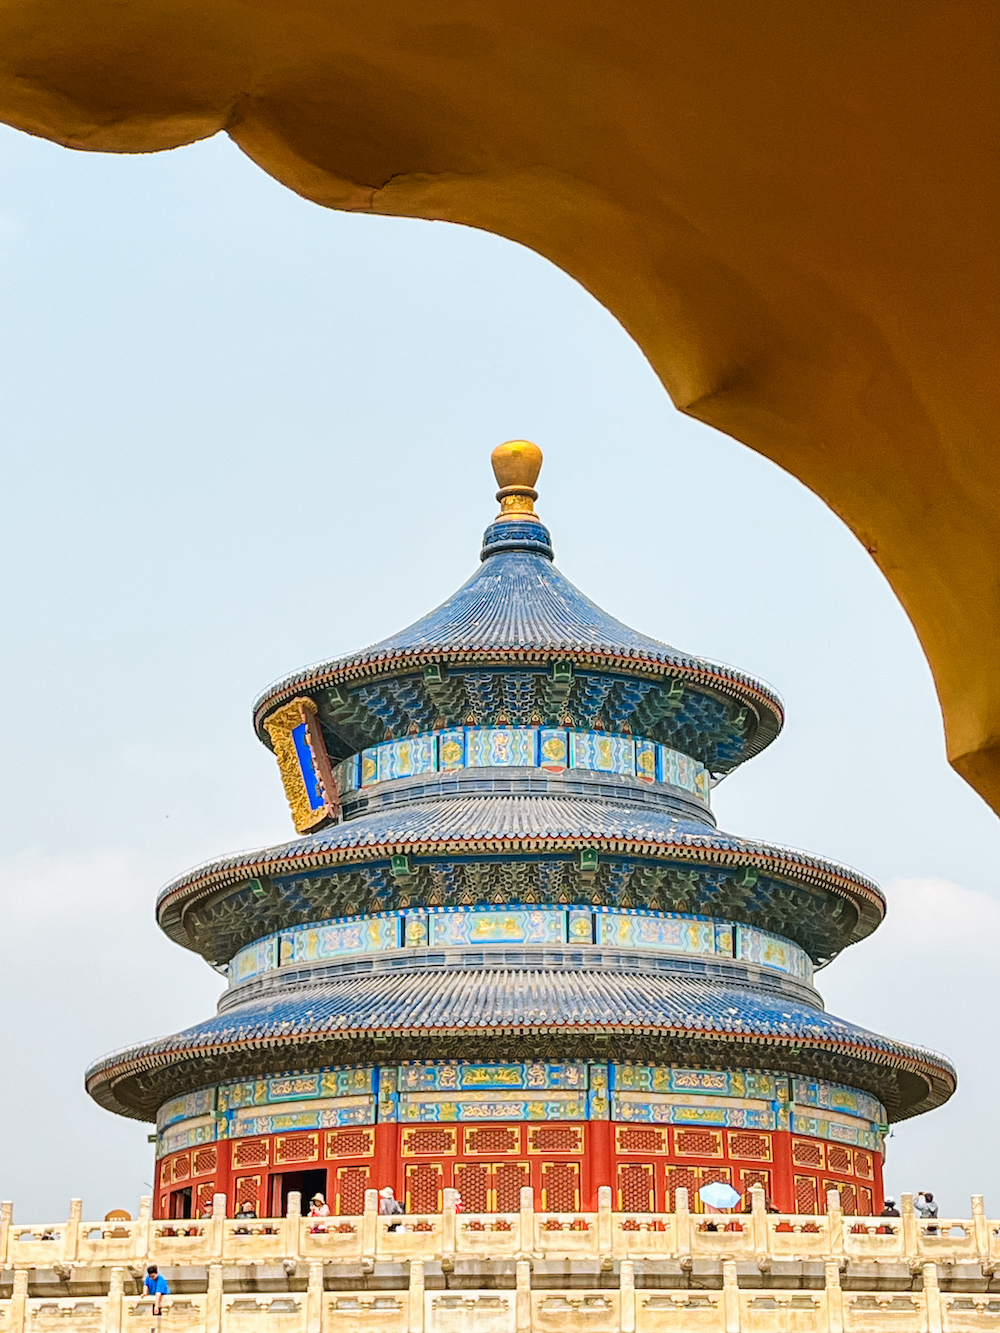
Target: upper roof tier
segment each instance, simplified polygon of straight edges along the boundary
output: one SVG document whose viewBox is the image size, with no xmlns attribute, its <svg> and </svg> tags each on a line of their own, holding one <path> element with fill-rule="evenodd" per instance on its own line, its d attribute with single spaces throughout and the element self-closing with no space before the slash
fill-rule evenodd
<svg viewBox="0 0 1000 1333">
<path fill-rule="evenodd" d="M 765 747 L 777 734 L 784 718 L 779 698 L 767 686 L 736 670 L 693 657 L 624 625 L 589 599 L 555 568 L 549 531 L 532 511 L 541 453 L 537 446 L 516 440 L 499 447 L 492 456 L 502 511 L 485 532 L 480 567 L 452 597 L 409 627 L 365 650 L 296 672 L 269 687 L 254 705 L 254 723 L 263 742 L 271 743 L 264 724 L 270 714 L 296 697 L 309 696 L 315 702 L 331 758 L 343 757 L 387 738 L 452 725 L 553 724 L 631 732 L 658 740 L 696 758 L 717 774 L 724 774 Z"/>
</svg>

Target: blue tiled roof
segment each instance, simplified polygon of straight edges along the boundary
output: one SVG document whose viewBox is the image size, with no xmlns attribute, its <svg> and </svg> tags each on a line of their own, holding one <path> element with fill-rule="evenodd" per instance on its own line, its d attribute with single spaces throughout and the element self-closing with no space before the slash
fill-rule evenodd
<svg viewBox="0 0 1000 1333">
<path fill-rule="evenodd" d="M 415 975 L 373 975 L 344 978 L 228 1010 L 179 1033 L 105 1058 L 87 1072 L 88 1089 L 101 1100 L 100 1088 L 192 1054 L 218 1054 L 232 1048 L 272 1047 L 287 1042 L 294 1047 L 295 1067 L 308 1066 L 310 1042 L 378 1034 L 428 1035 L 557 1031 L 636 1032 L 789 1045 L 811 1045 L 859 1061 L 861 1085 L 864 1064 L 889 1065 L 924 1077 L 927 1095 L 897 1112 L 897 1118 L 941 1104 L 955 1087 L 954 1069 L 942 1056 L 880 1036 L 813 1007 L 777 995 L 691 977 L 658 977 L 568 970 L 475 970 Z M 781 1062 L 780 1053 L 755 1058 Z"/>
<path fill-rule="evenodd" d="M 664 664 L 701 677 L 725 693 L 750 694 L 765 713 L 761 745 L 773 738 L 781 724 L 782 712 L 779 698 L 770 688 L 739 671 L 689 655 L 626 626 L 587 598 L 540 551 L 501 549 L 484 560 L 472 577 L 448 600 L 406 629 L 360 652 L 301 670 L 273 684 L 257 699 L 254 709 L 259 726 L 261 718 L 285 696 L 331 681 L 354 667 L 423 655 L 445 656 L 457 652 L 579 653 L 624 660 L 621 670 L 629 660 Z"/>
<path fill-rule="evenodd" d="M 600 844 L 651 856 L 674 856 L 690 861 L 721 861 L 731 855 L 735 864 L 766 863 L 769 873 L 823 887 L 857 903 L 864 924 L 859 937 L 871 932 L 883 914 L 885 901 L 877 885 L 855 871 L 805 853 L 731 835 L 669 811 L 610 805 L 594 800 L 541 796 L 443 796 L 412 805 L 378 810 L 272 848 L 230 855 L 191 871 L 164 887 L 157 901 L 162 923 L 164 910 L 214 887 L 261 873 L 280 874 L 348 860 L 378 859 L 394 852 L 432 855 L 453 850 L 457 855 L 481 853 L 485 843 L 503 844 L 503 850 L 532 851 L 562 844 Z"/>
</svg>

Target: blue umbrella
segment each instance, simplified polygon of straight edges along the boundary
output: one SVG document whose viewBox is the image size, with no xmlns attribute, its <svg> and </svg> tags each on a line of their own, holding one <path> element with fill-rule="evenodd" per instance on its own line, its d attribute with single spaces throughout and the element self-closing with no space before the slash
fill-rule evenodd
<svg viewBox="0 0 1000 1333">
<path fill-rule="evenodd" d="M 714 1182 L 701 1187 L 698 1192 L 700 1198 L 707 1206 L 719 1209 L 725 1209 L 732 1208 L 739 1200 L 741 1196 L 731 1185 L 723 1182 Z"/>
</svg>

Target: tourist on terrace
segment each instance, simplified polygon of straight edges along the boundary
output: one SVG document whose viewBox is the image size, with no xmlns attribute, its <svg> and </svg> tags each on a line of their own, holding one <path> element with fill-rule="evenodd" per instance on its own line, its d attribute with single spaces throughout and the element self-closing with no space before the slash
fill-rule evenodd
<svg viewBox="0 0 1000 1333">
<path fill-rule="evenodd" d="M 153 1297 L 153 1315 L 158 1316 L 162 1315 L 162 1299 L 164 1295 L 170 1294 L 169 1287 L 165 1279 L 158 1272 L 157 1265 L 150 1265 L 147 1269 L 144 1284 L 145 1294 Z"/>
<path fill-rule="evenodd" d="M 896 1201 L 892 1198 L 886 1197 L 884 1201 L 884 1205 L 881 1217 L 899 1217 L 900 1213 L 896 1205 Z"/>
<path fill-rule="evenodd" d="M 394 1196 L 394 1189 L 390 1186 L 386 1186 L 379 1191 L 379 1213 L 384 1216 L 392 1216 L 404 1214 L 404 1208 Z M 387 1231 L 396 1231 L 400 1224 L 394 1222 L 387 1227 Z"/>
<path fill-rule="evenodd" d="M 936 1219 L 938 1215 L 938 1206 L 932 1193 L 928 1191 L 921 1191 L 915 1196 L 914 1203 L 915 1209 L 922 1219 Z M 936 1235 L 939 1230 L 935 1227 L 927 1227 L 927 1234 Z"/>
<path fill-rule="evenodd" d="M 310 1201 L 310 1206 L 308 1216 L 312 1218 L 324 1218 L 330 1216 L 330 1209 L 322 1193 L 316 1193 Z M 326 1224 L 318 1223 L 310 1228 L 311 1234 L 325 1234 L 327 1230 Z"/>
</svg>

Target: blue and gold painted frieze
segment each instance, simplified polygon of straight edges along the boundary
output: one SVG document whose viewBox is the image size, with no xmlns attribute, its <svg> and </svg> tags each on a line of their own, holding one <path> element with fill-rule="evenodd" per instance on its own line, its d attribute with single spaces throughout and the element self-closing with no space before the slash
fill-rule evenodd
<svg viewBox="0 0 1000 1333">
<path fill-rule="evenodd" d="M 694 1069 L 585 1061 L 504 1063 L 437 1061 L 387 1066 L 333 1067 L 206 1087 L 163 1104 L 158 1115 L 158 1156 L 213 1141 L 276 1133 L 381 1123 L 611 1120 L 620 1123 L 703 1126 L 785 1131 L 881 1151 L 886 1111 L 872 1095 L 848 1087 L 763 1071 Z"/>
<path fill-rule="evenodd" d="M 466 769 L 507 768 L 538 768 L 551 773 L 579 770 L 629 777 L 679 788 L 708 804 L 710 788 L 709 773 L 702 763 L 664 745 L 624 734 L 541 727 L 476 727 L 466 726 L 419 734 L 373 746 L 337 765 L 334 774 L 340 794 L 400 779 Z"/>
<path fill-rule="evenodd" d="M 290 929 L 254 942 L 235 955 L 229 966 L 230 984 L 235 985 L 283 967 L 411 948 L 501 944 L 588 945 L 657 952 L 670 955 L 737 959 L 810 983 L 814 967 L 805 951 L 787 939 L 756 928 L 694 915 L 571 905 L 536 907 L 423 908 L 331 920 Z"/>
</svg>

